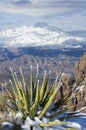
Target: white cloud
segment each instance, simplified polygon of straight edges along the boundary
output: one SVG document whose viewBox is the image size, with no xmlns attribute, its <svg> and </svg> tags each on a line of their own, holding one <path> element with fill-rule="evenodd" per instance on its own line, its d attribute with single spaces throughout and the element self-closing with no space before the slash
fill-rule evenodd
<svg viewBox="0 0 86 130">
<path fill-rule="evenodd" d="M 12 13 L 21 14 L 36 16 L 40 16 L 55 15 L 62 14 L 66 13 L 64 14 L 68 13 L 84 11 L 86 12 L 86 8 L 85 10 L 86 4 L 86 0 L 81 0 L 83 1 L 79 0 L 2 0 L 4 1 L 0 0 L 0 11 Z"/>
<path fill-rule="evenodd" d="M 47 23 L 51 25 L 55 25 L 55 26 L 59 27 L 64 30 L 78 30 L 78 29 L 82 30 L 86 30 L 86 0 L 0 0 L 0 29 L 7 28 L 8 28 L 8 24 L 6 23 L 10 23 L 9 26 L 10 27 L 20 25 L 21 25 L 21 23 L 17 21 L 22 21 L 22 24 L 26 24 L 31 25 L 35 23 L 36 22 L 43 22 Z M 15 15 L 18 14 L 20 15 Z M 40 17 L 37 17 L 38 16 Z M 12 23 L 12 26 L 11 25 Z"/>
</svg>

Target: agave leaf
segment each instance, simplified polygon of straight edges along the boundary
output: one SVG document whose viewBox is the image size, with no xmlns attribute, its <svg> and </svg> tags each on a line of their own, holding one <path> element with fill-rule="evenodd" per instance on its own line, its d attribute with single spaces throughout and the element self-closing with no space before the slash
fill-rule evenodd
<svg viewBox="0 0 86 130">
<path fill-rule="evenodd" d="M 66 122 L 56 121 L 53 122 L 43 123 L 38 124 L 42 127 L 47 127 L 55 125 L 59 125 L 68 124 Z"/>
<path fill-rule="evenodd" d="M 35 102 L 36 92 L 38 80 L 39 70 L 39 64 L 37 64 L 37 72 L 35 78 L 33 83 L 32 81 L 32 83 L 33 95 L 32 93 L 33 97 L 32 95 L 33 99 L 33 102 Z"/>
<path fill-rule="evenodd" d="M 43 100 L 44 94 L 45 93 L 45 89 L 46 77 L 46 71 L 44 71 L 44 76 L 42 84 L 40 91 L 40 104 Z"/>
<path fill-rule="evenodd" d="M 23 100 L 22 102 L 21 98 L 19 94 L 19 91 L 15 91 L 13 86 L 12 84 L 12 88 L 16 98 L 17 102 L 16 104 L 19 110 L 22 114 L 23 115 L 24 115 L 23 110 Z M 16 82 L 16 81 L 15 80 L 15 82 Z M 16 102 L 16 101 L 15 100 L 15 102 Z"/>
<path fill-rule="evenodd" d="M 30 67 L 30 100 L 32 105 L 33 100 L 33 96 L 34 88 L 33 78 L 32 71 L 32 64 Z"/>
<path fill-rule="evenodd" d="M 14 81 L 16 88 L 17 91 L 16 92 L 19 96 L 22 101 L 23 99 L 23 92 L 19 82 L 17 77 L 16 72 L 14 76 Z"/>
<path fill-rule="evenodd" d="M 34 83 L 34 88 L 36 91 L 38 79 L 39 73 L 39 64 L 37 64 L 37 71 Z"/>
<path fill-rule="evenodd" d="M 59 120 L 64 121 L 64 119 L 67 120 L 75 118 L 81 117 L 81 115 L 66 115 L 66 119 L 65 117 L 59 118 Z"/>
<path fill-rule="evenodd" d="M 32 76 L 30 74 L 30 100 L 32 105 L 33 99 L 33 87 L 34 85 L 32 81 Z"/>
<path fill-rule="evenodd" d="M 20 86 L 18 78 L 16 72 L 14 74 L 11 67 L 10 69 L 13 79 L 13 80 L 15 84 L 16 90 L 17 90 L 16 92 L 20 97 L 22 101 L 22 90 Z M 15 95 L 15 90 L 14 93 Z M 12 87 L 13 88 L 13 84 Z M 15 89 L 13 89 L 13 90 L 14 90 Z"/>
<path fill-rule="evenodd" d="M 10 111 L 15 115 L 16 115 L 17 111 L 12 107 L 7 104 L 6 104 Z"/>
<path fill-rule="evenodd" d="M 29 114 L 30 110 L 30 99 L 27 86 L 23 73 L 21 67 L 20 68 L 20 72 L 22 77 L 23 87 L 25 88 L 22 88 L 23 101 L 25 109 L 27 114 Z"/>
<path fill-rule="evenodd" d="M 22 113 L 22 117 L 25 118 L 25 116 L 23 104 L 22 99 L 21 101 L 18 95 L 17 96 L 17 104 L 18 110 Z"/>
<path fill-rule="evenodd" d="M 39 81 L 38 79 L 37 85 L 36 94 L 35 101 L 39 102 Z"/>
<path fill-rule="evenodd" d="M 56 90 L 54 90 L 54 91 L 50 98 L 46 104 L 43 109 L 39 115 L 40 120 L 45 114 L 54 100 L 60 87 L 60 84 L 57 84 L 59 85 L 55 85 L 57 86 Z"/>
<path fill-rule="evenodd" d="M 3 88 L 4 87 L 8 95 L 8 96 L 10 99 L 14 99 L 12 94 L 6 86 L 4 84 Z"/>
<path fill-rule="evenodd" d="M 15 90 L 13 85 L 12 81 L 10 81 L 12 88 L 14 94 L 16 99 L 18 102 L 17 104 L 18 109 L 21 111 L 21 109 L 24 109 L 22 108 L 20 107 L 24 105 L 23 100 L 22 92 L 19 92 L 23 90 L 20 89 L 19 91 Z M 22 104 L 20 105 L 18 105 L 18 104 Z M 13 104 L 15 101 L 14 99 L 14 101 Z M 19 87 L 18 86 L 18 88 L 19 88 Z"/>
<path fill-rule="evenodd" d="M 39 103 L 39 80 L 38 80 L 36 92 L 35 102 L 32 106 L 30 110 L 30 116 L 33 120 L 34 117 L 37 113 L 37 111 Z"/>
<path fill-rule="evenodd" d="M 23 92 L 23 99 L 24 103 L 23 101 L 25 109 L 27 114 L 29 114 L 30 110 L 30 98 L 28 92 L 28 90 L 26 94 Z"/>
<path fill-rule="evenodd" d="M 7 99 L 9 99 L 12 103 L 16 105 L 14 96 L 13 95 L 6 86 L 4 86 L 7 93 L 8 94 Z"/>
<path fill-rule="evenodd" d="M 62 110 L 55 112 L 57 113 L 52 114 L 49 116 L 47 117 L 51 119 L 52 119 L 60 115 L 61 115 L 67 111 L 67 110 L 72 108 L 73 107 L 75 106 L 70 106 L 72 107 L 67 107 Z"/>
<path fill-rule="evenodd" d="M 17 99 L 17 95 L 18 95 L 16 90 L 14 88 L 13 84 L 11 80 L 9 80 L 10 84 L 11 84 L 12 90 L 14 94 L 15 97 L 13 98 Z M 11 101 L 11 98 L 10 99 Z"/>
<path fill-rule="evenodd" d="M 33 119 L 37 114 L 38 102 L 36 101 L 32 106 L 30 110 L 30 118 Z"/>
<path fill-rule="evenodd" d="M 45 93 L 44 92 L 43 102 L 45 100 L 48 92 L 49 80 L 49 74 L 45 81 L 44 91 Z"/>
<path fill-rule="evenodd" d="M 44 100 L 41 104 L 42 107 L 44 107 L 46 103 L 47 103 L 54 91 L 55 83 L 56 82 L 54 82 L 50 89 L 48 91 L 46 96 Z"/>
<path fill-rule="evenodd" d="M 44 92 L 43 97 L 40 103 L 41 106 L 44 106 L 46 98 L 47 97 L 47 102 L 49 98 L 47 96 L 48 90 L 48 79 L 49 81 L 48 77 L 46 80 L 45 78 L 45 83 L 44 88 L 43 92 L 44 90 L 43 94 Z"/>
<path fill-rule="evenodd" d="M 27 86 L 27 84 L 24 84 L 24 90 L 22 91 L 24 103 L 25 103 L 27 107 L 28 104 L 28 109 L 29 111 L 30 103 L 30 98 Z"/>
<path fill-rule="evenodd" d="M 68 110 L 68 108 L 64 108 L 66 109 L 60 110 L 60 111 L 53 114 L 48 117 L 48 118 L 52 119 L 62 114 Z"/>
<path fill-rule="evenodd" d="M 51 96 L 54 92 L 56 88 L 57 84 L 58 77 L 57 75 L 56 79 L 53 84 L 49 90 L 47 94 L 44 102 L 46 103 L 44 104 L 46 104 L 48 100 L 49 100 Z M 59 84 L 59 83 L 58 82 L 58 84 Z"/>
<path fill-rule="evenodd" d="M 65 100 L 64 104 L 66 104 L 72 100 L 74 98 L 75 94 L 74 93 L 68 96 L 70 97 L 66 100 Z"/>
<path fill-rule="evenodd" d="M 28 90 L 26 85 L 26 91 L 27 89 L 26 94 L 24 91 L 22 92 L 23 96 L 23 100 L 22 100 L 24 108 L 25 109 L 27 114 L 29 114 L 30 110 L 30 103 Z"/>
<path fill-rule="evenodd" d="M 24 91 L 26 94 L 27 90 L 27 87 L 25 79 L 21 68 L 20 66 L 20 72 L 22 79 L 23 84 L 22 91 Z"/>
<path fill-rule="evenodd" d="M 30 104 L 29 95 L 28 91 L 27 84 L 24 77 L 21 67 L 20 68 L 20 72 L 22 79 L 23 84 L 22 89 L 21 88 L 23 100 L 28 99 L 28 103 Z"/>
<path fill-rule="evenodd" d="M 35 82 L 34 84 L 33 82 L 33 102 L 35 102 L 36 92 L 37 87 L 37 83 L 38 79 L 36 77 Z"/>
<path fill-rule="evenodd" d="M 53 111 L 54 111 L 54 112 L 61 108 L 64 104 L 65 106 L 68 100 L 69 96 L 68 97 L 69 94 L 68 93 L 66 94 L 54 103 L 54 107 L 50 110 Z"/>
</svg>

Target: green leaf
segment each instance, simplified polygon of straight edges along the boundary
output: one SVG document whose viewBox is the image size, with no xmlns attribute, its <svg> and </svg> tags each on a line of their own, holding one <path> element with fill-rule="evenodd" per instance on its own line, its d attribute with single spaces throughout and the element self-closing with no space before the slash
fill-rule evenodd
<svg viewBox="0 0 86 130">
<path fill-rule="evenodd" d="M 48 101 L 39 115 L 40 120 L 45 114 L 49 108 L 50 106 L 53 102 L 55 98 L 60 87 L 60 84 L 56 85 L 57 87 L 56 89 L 53 93 Z"/>
</svg>

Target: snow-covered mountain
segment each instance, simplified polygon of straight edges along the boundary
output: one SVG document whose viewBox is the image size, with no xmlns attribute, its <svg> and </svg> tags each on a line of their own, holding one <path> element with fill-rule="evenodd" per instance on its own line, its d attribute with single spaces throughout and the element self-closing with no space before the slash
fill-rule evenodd
<svg viewBox="0 0 86 130">
<path fill-rule="evenodd" d="M 0 46 L 7 47 L 28 47 L 45 46 L 61 46 L 65 47 L 66 46 L 71 47 L 71 46 L 79 47 L 83 46 L 81 44 L 76 45 L 75 43 L 80 43 L 84 41 L 85 39 L 81 37 L 78 37 L 72 36 L 55 27 L 48 26 L 47 24 L 42 23 L 38 23 L 33 26 L 24 26 L 16 28 L 5 30 L 0 32 Z"/>
</svg>

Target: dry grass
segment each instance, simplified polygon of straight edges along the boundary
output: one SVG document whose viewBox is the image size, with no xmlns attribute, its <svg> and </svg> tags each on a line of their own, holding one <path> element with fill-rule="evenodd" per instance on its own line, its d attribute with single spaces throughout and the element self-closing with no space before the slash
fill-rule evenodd
<svg viewBox="0 0 86 130">
<path fill-rule="evenodd" d="M 5 111 L 6 109 L 6 104 L 5 93 L 2 94 L 2 92 L 0 92 L 0 124 L 5 120 L 7 119 L 7 112 Z"/>
<path fill-rule="evenodd" d="M 0 111 L 3 112 L 5 110 L 6 106 L 6 104 L 5 93 L 2 94 L 0 91 Z"/>
</svg>

